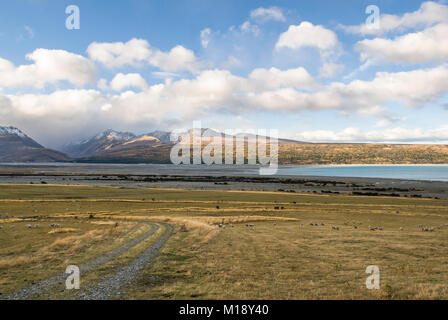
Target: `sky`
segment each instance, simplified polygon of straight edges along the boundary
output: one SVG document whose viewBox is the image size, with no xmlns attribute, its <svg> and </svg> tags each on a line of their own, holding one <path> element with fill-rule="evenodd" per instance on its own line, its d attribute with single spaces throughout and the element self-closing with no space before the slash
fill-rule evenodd
<svg viewBox="0 0 448 320">
<path fill-rule="evenodd" d="M 157 130 L 180 130 L 193 127 L 193 121 L 201 121 L 202 126 L 219 130 L 278 129 L 281 137 L 314 142 L 448 143 L 448 1 L 357 0 L 323 1 L 274 0 L 270 1 L 236 0 L 131 0 L 127 1 L 85 0 L 16 0 L 3 2 L 0 14 L 0 125 L 16 126 L 47 147 L 58 147 L 69 142 L 82 140 L 109 128 L 141 134 Z"/>
</svg>

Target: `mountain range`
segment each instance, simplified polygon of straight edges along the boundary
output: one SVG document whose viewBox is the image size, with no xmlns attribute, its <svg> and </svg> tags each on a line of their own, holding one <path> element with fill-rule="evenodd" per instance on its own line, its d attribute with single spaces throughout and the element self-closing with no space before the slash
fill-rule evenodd
<svg viewBox="0 0 448 320">
<path fill-rule="evenodd" d="M 115 131 L 110 129 L 96 135 L 89 139 L 64 145 L 59 151 L 46 148 L 34 140 L 19 129 L 11 126 L 5 127 L 0 127 L 0 162 L 6 163 L 13 162 L 67 162 L 90 163 L 127 163 L 131 164 L 144 163 L 171 163 L 170 155 L 173 144 L 170 140 L 171 133 L 166 131 L 156 131 L 141 135 L 136 135 L 132 133 Z M 293 140 L 279 139 L 279 163 L 288 165 L 347 164 L 448 164 L 448 145 L 397 144 L 323 143 L 307 143 Z M 214 134 L 220 134 L 223 139 L 235 141 L 242 138 L 240 134 L 232 135 L 221 134 L 215 131 Z M 248 139 L 252 139 L 253 136 L 248 135 Z"/>
<path fill-rule="evenodd" d="M 49 149 L 44 147 L 17 128 L 13 127 L 0 127 L 0 162 L 68 162 L 113 163 L 170 163 L 170 151 L 173 145 L 170 139 L 171 132 L 165 131 L 154 131 L 147 134 L 138 135 L 128 132 L 121 132 L 109 129 L 94 136 L 88 139 L 77 142 L 71 142 L 63 146 L 60 151 Z M 279 139 L 279 144 L 286 143 L 300 144 L 305 142 L 283 139 Z M 232 139 L 237 138 L 241 135 L 230 136 L 216 132 L 213 133 L 219 134 L 225 139 Z"/>
</svg>

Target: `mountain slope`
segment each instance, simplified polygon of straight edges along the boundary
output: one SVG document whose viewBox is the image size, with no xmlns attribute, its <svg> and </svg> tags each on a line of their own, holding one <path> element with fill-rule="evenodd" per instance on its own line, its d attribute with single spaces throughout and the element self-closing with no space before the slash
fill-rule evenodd
<svg viewBox="0 0 448 320">
<path fill-rule="evenodd" d="M 78 158 L 78 162 L 103 163 L 170 163 L 170 152 L 174 144 L 170 139 L 171 133 L 164 131 L 155 131 L 148 134 L 134 137 L 121 143 L 117 141 L 113 145 L 109 145 L 105 148 L 97 149 L 94 153 Z M 247 140 L 257 139 L 256 135 L 245 135 L 238 134 L 234 136 L 225 134 L 212 130 L 208 132 L 216 136 L 222 135 L 223 141 L 232 142 L 244 140 L 247 144 Z M 302 142 L 284 139 L 279 139 L 279 144 L 302 144 Z M 257 137 L 261 143 L 265 142 L 265 137 Z M 200 133 L 204 133 L 206 129 L 202 129 Z M 186 131 L 191 134 L 193 129 Z M 203 140 L 203 146 L 208 143 Z"/>
<path fill-rule="evenodd" d="M 0 162 L 43 162 L 66 161 L 71 161 L 71 159 L 61 152 L 45 148 L 41 145 L 29 137 L 19 129 L 14 127 L 0 127 Z"/>
<path fill-rule="evenodd" d="M 172 141 L 170 140 L 171 132 L 157 130 L 147 134 L 147 136 L 150 136 L 158 138 L 162 143 L 168 144 L 172 144 Z"/>
<path fill-rule="evenodd" d="M 79 159 L 80 162 L 86 162 L 115 163 L 170 163 L 170 151 L 173 145 L 161 142 L 159 138 L 147 135 L 136 137 L 136 138 L 114 146 L 102 152 L 98 152 L 86 158 Z"/>
<path fill-rule="evenodd" d="M 136 137 L 133 133 L 125 132 L 121 132 L 110 129 L 107 130 L 89 139 L 76 143 L 72 143 L 67 145 L 62 148 L 62 151 L 73 157 L 83 158 L 102 153 L 116 146 L 124 143 L 136 138 Z"/>
</svg>

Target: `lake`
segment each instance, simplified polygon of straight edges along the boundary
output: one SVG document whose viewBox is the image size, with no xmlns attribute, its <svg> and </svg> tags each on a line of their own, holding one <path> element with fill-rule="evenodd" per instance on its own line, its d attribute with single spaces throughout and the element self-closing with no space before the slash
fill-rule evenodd
<svg viewBox="0 0 448 320">
<path fill-rule="evenodd" d="M 380 178 L 402 179 L 409 180 L 421 180 L 444 181 L 448 181 L 448 165 L 339 165 L 334 165 L 330 166 L 299 166 L 283 167 L 279 169 L 278 174 L 281 175 L 308 176 L 319 176 L 342 177 L 357 177 Z"/>
<path fill-rule="evenodd" d="M 166 174 L 209 175 L 213 176 L 226 175 L 236 176 L 241 175 L 258 175 L 259 171 L 259 166 L 214 165 L 210 166 L 184 165 L 179 166 L 168 164 L 92 164 L 70 163 L 19 163 L 13 164 L 0 163 L 0 167 L 13 171 L 15 167 L 27 171 L 29 170 L 35 173 L 80 173 L 135 174 Z M 448 165 L 330 165 L 326 166 L 320 165 L 295 165 L 293 166 L 280 166 L 277 175 L 297 176 L 346 177 L 387 178 L 395 179 L 416 180 L 448 181 Z"/>
</svg>

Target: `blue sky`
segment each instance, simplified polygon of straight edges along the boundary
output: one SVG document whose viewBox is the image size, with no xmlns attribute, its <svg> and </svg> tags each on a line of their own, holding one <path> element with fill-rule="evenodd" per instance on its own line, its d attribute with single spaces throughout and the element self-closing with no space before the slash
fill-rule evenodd
<svg viewBox="0 0 448 320">
<path fill-rule="evenodd" d="M 218 129 L 279 129 L 283 137 L 312 141 L 446 143 L 448 139 L 448 67 L 446 63 L 448 58 L 448 4 L 443 1 L 365 1 L 355 0 L 333 1 L 295 1 L 289 0 L 267 1 L 199 0 L 153 1 L 144 0 L 106 1 L 17 0 L 3 4 L 0 16 L 0 125 L 15 125 L 46 145 L 56 147 L 71 140 L 78 140 L 108 128 L 144 133 L 157 129 L 167 130 L 191 127 L 194 120 L 201 120 L 203 126 Z M 80 30 L 67 30 L 65 8 L 74 4 L 80 9 Z M 380 9 L 379 28 L 366 29 L 366 6 L 374 4 Z"/>
</svg>

